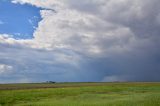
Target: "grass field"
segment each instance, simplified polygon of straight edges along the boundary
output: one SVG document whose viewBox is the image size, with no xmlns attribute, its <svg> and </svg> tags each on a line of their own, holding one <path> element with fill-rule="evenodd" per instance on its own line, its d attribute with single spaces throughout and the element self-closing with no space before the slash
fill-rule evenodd
<svg viewBox="0 0 160 106">
<path fill-rule="evenodd" d="M 53 84 L 46 83 L 42 84 L 1 84 L 0 87 L 0 106 L 160 106 L 160 83 L 59 83 Z"/>
</svg>

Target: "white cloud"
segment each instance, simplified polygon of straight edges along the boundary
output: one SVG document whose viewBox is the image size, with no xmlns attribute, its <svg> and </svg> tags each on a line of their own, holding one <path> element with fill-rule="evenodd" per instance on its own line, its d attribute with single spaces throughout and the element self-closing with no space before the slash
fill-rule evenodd
<svg viewBox="0 0 160 106">
<path fill-rule="evenodd" d="M 148 0 L 144 2 L 145 1 L 133 0 L 134 1 L 126 0 L 117 0 L 119 1 L 111 0 L 89 0 L 85 1 L 69 0 L 49 0 L 45 1 L 41 0 L 40 1 L 32 0 L 14 0 L 11 2 L 18 3 L 22 3 L 20 4 L 28 3 L 36 6 L 45 8 L 49 9 L 53 9 L 56 11 L 50 10 L 41 10 L 41 15 L 43 19 L 34 33 L 34 39 L 29 41 L 31 47 L 37 48 L 44 48 L 50 50 L 56 49 L 57 48 L 61 48 L 70 49 L 77 52 L 83 53 L 84 50 L 86 55 L 101 55 L 101 56 L 109 54 L 113 51 L 120 52 L 130 49 L 130 45 L 134 45 L 133 44 L 138 36 L 137 32 L 141 33 L 141 30 L 135 29 L 134 22 L 136 23 L 145 20 L 149 15 L 153 16 L 151 9 L 158 1 L 156 0 L 152 1 L 152 2 Z M 144 37 L 145 35 L 148 33 L 144 33 Z M 135 32 L 135 30 L 139 30 Z M 135 42 L 139 42 L 138 40 Z"/>
<path fill-rule="evenodd" d="M 48 0 L 43 1 L 45 0 L 37 0 L 39 1 L 35 0 L 12 0 L 12 3 L 16 3 L 25 4 L 25 3 L 35 5 L 35 6 L 44 8 L 49 9 L 56 9 L 54 8 L 58 9 L 62 8 L 64 5 L 62 1 L 54 0 L 56 1 Z"/>
<path fill-rule="evenodd" d="M 8 65 L 2 64 L 0 64 L 0 74 L 7 73 L 11 70 L 12 70 L 13 67 Z"/>
<path fill-rule="evenodd" d="M 73 50 L 77 52 L 84 53 L 85 50 L 85 54 L 92 55 L 101 55 L 105 54 L 106 56 L 106 51 L 108 52 L 107 54 L 109 54 L 109 50 L 113 50 L 118 48 L 124 50 L 125 47 L 121 47 L 126 45 L 123 41 L 130 43 L 130 39 L 135 39 L 132 37 L 134 37 L 132 32 L 129 27 L 114 23 L 109 20 L 106 20 L 105 17 L 110 17 L 109 13 L 110 14 L 114 12 L 108 12 L 108 16 L 107 15 L 103 13 L 109 8 L 115 5 L 122 6 L 120 5 L 125 3 L 125 5 L 123 5 L 128 7 L 127 2 L 121 1 L 123 2 L 118 5 L 117 3 L 117 2 L 110 1 L 106 4 L 104 0 L 96 1 L 97 0 L 89 1 L 91 0 L 85 1 L 79 1 L 79 4 L 72 0 L 64 0 L 66 1 L 58 0 L 53 0 L 55 1 L 47 0 L 46 2 L 42 1 L 26 0 L 14 0 L 15 3 L 19 2 L 23 4 L 24 3 L 29 3 L 38 6 L 51 9 L 55 9 L 56 11 L 57 12 L 50 10 L 41 10 L 41 15 L 43 19 L 39 24 L 39 25 L 34 34 L 35 39 L 33 39 L 32 43 L 32 47 L 39 48 L 45 48 L 49 50 L 51 50 L 57 48 L 62 48 L 69 49 Z M 99 12 L 96 15 L 92 9 L 94 6 Z M 83 7 L 90 5 L 89 6 L 91 7 L 85 8 Z M 107 43 L 104 48 L 104 46 L 105 41 Z M 87 13 L 85 12 L 88 11 Z"/>
</svg>

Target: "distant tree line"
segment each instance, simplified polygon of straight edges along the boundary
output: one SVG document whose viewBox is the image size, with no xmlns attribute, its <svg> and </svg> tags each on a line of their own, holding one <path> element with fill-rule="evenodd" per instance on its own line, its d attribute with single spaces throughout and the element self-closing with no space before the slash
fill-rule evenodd
<svg viewBox="0 0 160 106">
<path fill-rule="evenodd" d="M 46 81 L 46 83 L 55 83 L 57 82 L 51 81 Z"/>
</svg>

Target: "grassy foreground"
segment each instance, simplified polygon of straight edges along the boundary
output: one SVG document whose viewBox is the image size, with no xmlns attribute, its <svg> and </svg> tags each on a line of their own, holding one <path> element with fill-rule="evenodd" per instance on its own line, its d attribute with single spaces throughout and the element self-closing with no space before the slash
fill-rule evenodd
<svg viewBox="0 0 160 106">
<path fill-rule="evenodd" d="M 57 84 L 6 84 L 0 85 L 0 106 L 160 106 L 160 83 L 61 83 Z"/>
</svg>

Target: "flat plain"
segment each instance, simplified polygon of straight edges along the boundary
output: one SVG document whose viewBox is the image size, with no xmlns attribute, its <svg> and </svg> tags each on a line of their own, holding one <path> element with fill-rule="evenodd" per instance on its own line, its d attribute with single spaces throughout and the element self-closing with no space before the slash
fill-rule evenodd
<svg viewBox="0 0 160 106">
<path fill-rule="evenodd" d="M 41 83 L 19 84 L 0 84 L 0 106 L 160 106 L 160 83 L 158 82 L 128 82 L 120 83 L 117 82 L 113 83 Z"/>
</svg>

